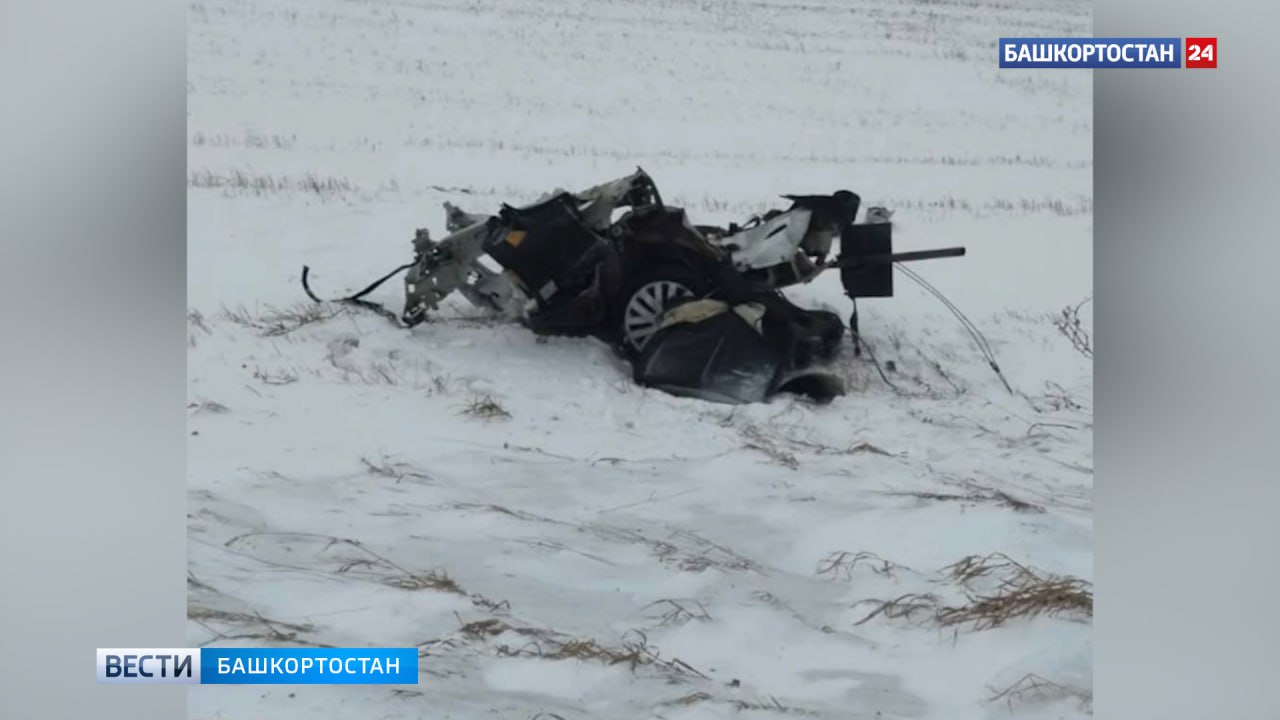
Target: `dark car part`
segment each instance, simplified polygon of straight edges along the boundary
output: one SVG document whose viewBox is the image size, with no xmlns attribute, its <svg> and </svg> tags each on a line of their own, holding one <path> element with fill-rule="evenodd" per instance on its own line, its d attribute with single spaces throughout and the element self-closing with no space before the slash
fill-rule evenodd
<svg viewBox="0 0 1280 720">
<path fill-rule="evenodd" d="M 678 388 L 708 377 L 725 397 L 770 394 L 786 388 L 829 398 L 838 384 L 813 368 L 837 354 L 845 328 L 835 313 L 798 309 L 778 289 L 809 281 L 828 269 L 838 269 L 844 289 L 855 305 L 849 326 L 858 341 L 856 299 L 893 296 L 893 264 L 914 260 L 963 255 L 963 248 L 894 254 L 889 210 L 868 207 L 866 224 L 855 223 L 862 199 L 846 189 L 827 195 L 783 195 L 791 204 L 726 228 L 692 224 L 683 209 L 665 205 L 652 179 L 639 167 L 634 173 L 575 193 L 558 190 L 525 207 L 503 204 L 495 215 L 472 214 L 445 203 L 448 237 L 436 242 L 425 228 L 414 234 L 414 260 L 405 266 L 404 307 L 399 316 L 365 298 L 392 274 L 339 301 L 371 308 L 409 327 L 418 324 L 450 294 L 459 291 L 468 301 L 508 320 L 519 320 L 536 333 L 598 337 L 624 350 L 643 382 Z M 731 307 L 750 305 L 764 309 L 746 337 L 730 317 L 668 327 L 667 311 L 700 300 L 721 300 Z M 754 376 L 765 364 L 775 368 L 762 392 Z M 309 297 L 320 302 L 308 284 L 308 270 L 304 267 L 303 286 Z M 837 236 L 841 243 L 835 260 L 828 260 Z"/>
<path fill-rule="evenodd" d="M 749 303 L 733 305 L 720 301 L 694 301 L 675 306 L 632 363 L 636 382 L 673 394 L 722 403 L 764 402 L 781 391 L 806 395 L 823 403 L 844 392 L 841 380 L 815 364 L 815 356 L 800 349 L 814 343 L 810 335 L 815 325 L 796 321 L 812 312 L 775 304 Z"/>
</svg>

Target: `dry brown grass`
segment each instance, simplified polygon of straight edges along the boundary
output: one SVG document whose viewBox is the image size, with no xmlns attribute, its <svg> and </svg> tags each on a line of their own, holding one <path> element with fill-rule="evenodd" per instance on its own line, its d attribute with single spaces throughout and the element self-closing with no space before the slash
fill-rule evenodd
<svg viewBox="0 0 1280 720">
<path fill-rule="evenodd" d="M 969 504 L 992 504 L 1009 508 L 1017 512 L 1040 514 L 1046 511 L 1043 506 L 1017 498 L 1004 491 L 983 485 L 971 479 L 959 482 L 964 492 L 955 493 L 922 491 L 899 491 L 884 493 L 893 496 L 905 496 L 925 500 L 943 502 L 959 502 Z"/>
<path fill-rule="evenodd" d="M 326 176 L 310 172 L 296 176 L 275 175 L 252 173 L 237 169 L 224 174 L 205 169 L 189 171 L 187 183 L 188 188 L 207 189 L 218 189 L 228 192 L 257 196 L 273 195 L 284 193 L 312 193 L 326 199 L 356 192 L 359 188 L 346 177 Z"/>
<path fill-rule="evenodd" d="M 405 463 L 394 462 L 385 458 L 378 464 L 366 457 L 361 457 L 361 461 L 369 474 L 381 477 L 393 479 L 398 483 L 407 478 L 429 481 L 434 480 L 431 476 Z"/>
<path fill-rule="evenodd" d="M 1038 514 L 1046 512 L 1044 507 L 1033 503 L 1016 498 L 1002 491 L 992 489 L 984 491 L 976 491 L 964 494 L 910 493 L 905 493 L 924 499 L 944 501 L 957 501 L 973 503 L 991 503 L 1004 506 L 1019 512 L 1034 513 Z"/>
<path fill-rule="evenodd" d="M 512 510 L 506 507 L 491 503 L 451 503 L 440 507 L 449 509 L 466 510 L 475 510 L 495 513 L 517 519 L 534 522 L 548 522 L 560 525 L 559 521 L 525 512 Z"/>
<path fill-rule="evenodd" d="M 505 613 L 510 611 L 511 607 L 510 602 L 506 600 L 495 601 L 479 593 L 471 593 L 470 599 L 474 606 L 483 608 L 494 613 Z"/>
<path fill-rule="evenodd" d="M 194 328 L 202 333 L 206 336 L 212 335 L 212 331 L 208 326 L 203 315 L 199 310 L 191 309 L 187 315 L 188 325 Z M 188 344 L 190 348 L 194 348 L 198 346 L 198 333 L 194 332 L 188 332 Z"/>
<path fill-rule="evenodd" d="M 254 369 L 253 377 L 266 385 L 277 386 L 289 385 L 298 381 L 299 377 L 298 373 L 292 369 L 283 369 L 271 370 L 258 367 Z"/>
<path fill-rule="evenodd" d="M 460 595 L 465 594 L 461 587 L 447 573 L 434 571 L 424 574 L 411 574 L 387 578 L 383 583 L 389 586 L 405 590 L 415 591 L 428 589 Z"/>
<path fill-rule="evenodd" d="M 674 532 L 669 536 L 667 541 L 644 539 L 663 562 L 677 566 L 681 570 L 693 572 L 701 572 L 709 568 L 714 568 L 722 571 L 739 572 L 751 571 L 764 574 L 764 569 L 752 560 L 690 531 L 681 529 Z"/>
<path fill-rule="evenodd" d="M 675 599 L 665 598 L 649 604 L 644 609 L 657 609 L 660 613 L 656 618 L 658 627 L 681 625 L 691 621 L 708 622 L 712 619 L 708 611 L 701 601 L 695 600 L 686 600 L 682 602 Z"/>
<path fill-rule="evenodd" d="M 497 618 L 487 618 L 464 624 L 460 629 L 461 633 L 468 638 L 478 640 L 483 640 L 489 637 L 498 636 L 510 629 L 508 625 Z"/>
<path fill-rule="evenodd" d="M 740 711 L 755 710 L 787 715 L 816 716 L 820 713 L 807 709 L 783 705 L 776 697 L 770 696 L 767 702 L 759 701 L 733 700 L 732 704 Z"/>
<path fill-rule="evenodd" d="M 224 319 L 254 330 L 267 337 L 277 337 L 287 335 L 305 326 L 322 322 L 346 314 L 345 308 L 334 304 L 299 303 L 286 308 L 280 308 L 269 306 L 259 312 L 254 312 L 242 307 L 231 309 L 224 309 L 220 315 Z"/>
<path fill-rule="evenodd" d="M 877 604 L 875 608 L 867 615 L 855 623 L 855 626 L 862 625 L 879 616 L 883 616 L 888 619 L 905 619 L 909 621 L 916 615 L 922 613 L 927 614 L 931 619 L 936 616 L 939 603 L 938 599 L 935 595 L 927 593 L 909 593 L 887 601 L 863 601 Z"/>
<path fill-rule="evenodd" d="M 943 607 L 937 612 L 936 619 L 943 626 L 970 624 L 975 631 L 996 628 L 1015 619 L 1030 619 L 1042 615 L 1081 619 L 1093 618 L 1093 585 L 1082 579 L 1039 573 L 1002 556 L 993 562 L 989 555 L 986 559 L 968 559 L 952 566 L 952 577 L 973 579 L 990 573 L 995 568 L 1012 569 L 997 586 L 995 592 L 970 594 L 968 604 L 957 607 Z"/>
<path fill-rule="evenodd" d="M 780 448 L 774 440 L 768 437 L 757 428 L 751 426 L 742 429 L 741 433 L 745 439 L 743 447 L 763 453 L 774 463 L 792 470 L 797 470 L 800 464 L 798 458 L 792 453 Z"/>
<path fill-rule="evenodd" d="M 258 613 L 236 612 L 219 610 L 196 606 L 188 606 L 187 617 L 209 631 L 214 637 L 201 644 L 206 645 L 214 642 L 249 639 L 274 643 L 320 647 L 333 647 L 328 645 L 307 640 L 299 636 L 315 631 L 315 627 L 311 624 L 293 623 L 269 619 Z M 233 632 L 231 628 L 243 628 L 242 632 Z M 214 625 L 224 626 L 224 630 L 215 629 Z"/>
<path fill-rule="evenodd" d="M 1064 412 L 1090 411 L 1090 407 L 1077 399 L 1060 384 L 1050 381 L 1045 381 L 1045 392 L 1037 397 L 1027 396 L 1027 400 L 1034 410 L 1039 413 L 1052 412 Z"/>
<path fill-rule="evenodd" d="M 387 586 L 409 591 L 432 590 L 462 595 L 468 595 L 445 571 L 414 572 L 356 540 L 316 533 L 260 531 L 240 534 L 224 542 L 222 546 L 230 548 L 247 539 L 256 538 L 289 538 L 324 542 L 321 552 L 337 547 L 354 549 L 361 554 L 357 557 L 341 557 L 337 559 L 338 566 L 330 572 L 336 575 L 358 577 Z M 278 567 L 302 568 L 297 566 L 275 563 Z M 315 571 L 312 566 L 306 570 Z"/>
<path fill-rule="evenodd" d="M 1007 581 L 1018 582 L 1024 579 L 1039 577 L 1032 570 L 1003 553 L 992 553 L 985 555 L 970 554 L 943 568 L 941 572 L 947 577 L 961 584 L 968 584 L 979 578 L 996 575 L 1002 577 Z"/>
<path fill-rule="evenodd" d="M 240 133 L 213 132 L 207 133 L 200 131 L 193 132 L 189 141 L 190 145 L 197 147 L 240 147 L 245 148 L 286 150 L 291 149 L 298 143 L 296 134 L 285 135 L 277 133 L 262 133 L 251 129 L 247 129 Z"/>
<path fill-rule="evenodd" d="M 1054 324 L 1058 331 L 1066 337 L 1077 351 L 1086 357 L 1092 359 L 1093 353 L 1091 335 L 1082 325 L 1079 315 L 1080 309 L 1092 299 L 1087 298 L 1076 305 L 1063 308 L 1053 319 Z"/>
<path fill-rule="evenodd" d="M 874 609 L 854 625 L 861 625 L 878 616 L 911 621 L 923 615 L 923 620 L 941 627 L 969 627 L 973 632 L 999 627 L 1017 619 L 1031 619 L 1039 616 L 1060 617 L 1078 621 L 1091 619 L 1093 610 L 1092 584 L 1079 578 L 1055 575 L 1032 569 L 999 552 L 984 556 L 970 555 L 942 569 L 941 580 L 958 584 L 965 589 L 965 603 L 957 605 L 945 605 L 936 595 L 929 593 L 909 593 L 891 600 L 867 600 L 861 602 L 875 604 Z M 994 589 L 979 591 L 971 587 L 981 581 Z"/>
<path fill-rule="evenodd" d="M 801 463 L 799 454 L 808 454 L 820 456 L 848 456 L 862 454 L 872 454 L 895 458 L 895 454 L 865 441 L 855 442 L 845 446 L 833 446 L 793 436 L 805 431 L 797 428 L 796 432 L 786 433 L 776 431 L 770 432 L 753 425 L 745 425 L 737 428 L 739 434 L 743 439 L 743 448 L 764 453 L 772 463 L 794 470 L 798 469 Z M 735 427 L 734 414 L 731 412 L 726 415 L 712 415 L 721 427 Z"/>
<path fill-rule="evenodd" d="M 855 554 L 845 551 L 837 551 L 829 554 L 817 564 L 816 574 L 832 580 L 851 580 L 855 571 L 860 565 L 866 567 L 874 574 L 893 579 L 898 571 L 906 571 L 911 572 L 909 568 L 887 560 L 873 553 L 863 551 Z"/>
<path fill-rule="evenodd" d="M 309 632 L 315 629 L 313 625 L 292 623 L 280 621 L 268 620 L 260 614 L 254 613 L 224 611 L 200 607 L 188 607 L 187 618 L 194 620 L 214 621 L 231 624 L 239 623 L 248 624 L 266 624 L 278 629 L 296 632 Z"/>
<path fill-rule="evenodd" d="M 695 691 L 670 700 L 665 701 L 659 704 L 666 707 L 682 706 L 690 706 L 705 702 L 730 704 L 740 712 L 747 711 L 757 711 L 788 715 L 815 716 L 820 714 L 812 710 L 784 705 L 776 696 L 770 696 L 765 700 L 747 700 L 738 698 L 726 700 L 718 698 L 704 691 Z"/>
<path fill-rule="evenodd" d="M 702 702 L 711 701 L 715 698 L 708 693 L 701 691 L 695 691 L 685 695 L 669 700 L 664 701 L 660 704 L 664 706 L 690 706 Z"/>
<path fill-rule="evenodd" d="M 187 314 L 188 323 L 208 335 L 213 334 L 208 326 L 202 313 L 196 309 L 190 309 Z"/>
<path fill-rule="evenodd" d="M 766 571 L 756 562 L 706 538 L 682 529 L 672 533 L 665 539 L 651 538 L 634 530 L 606 525 L 581 525 L 580 529 L 610 542 L 633 543 L 647 547 L 663 564 L 675 566 L 679 569 L 696 573 L 712 568 L 730 573 L 739 573 L 747 571 L 764 575 Z"/>
<path fill-rule="evenodd" d="M 474 397 L 463 409 L 462 414 L 487 420 L 502 419 L 508 419 L 513 416 L 496 400 L 490 394 Z"/>
<path fill-rule="evenodd" d="M 1031 618 L 1042 615 L 1067 617 L 1073 619 L 1088 619 L 1092 617 L 1093 607 L 1092 584 L 1079 578 L 1055 575 L 1036 570 L 1015 561 L 1003 553 L 995 553 L 984 556 L 969 555 L 942 570 L 951 579 L 967 587 L 980 578 L 990 578 L 996 581 L 994 591 L 969 593 L 967 605 L 943 608 L 937 612 L 937 621 L 944 626 L 969 624 L 976 630 L 998 627 L 1016 618 Z"/>
<path fill-rule="evenodd" d="M 642 667 L 647 667 L 660 671 L 674 680 L 695 677 L 706 680 L 707 676 L 678 658 L 663 658 L 656 648 L 649 643 L 647 637 L 642 631 L 632 630 L 622 636 L 619 646 L 604 645 L 594 640 L 567 637 L 553 631 L 514 627 L 503 625 L 501 632 L 491 633 L 493 626 L 486 625 L 482 632 L 487 636 L 509 631 L 535 639 L 515 648 L 504 643 L 496 646 L 496 654 L 500 657 L 529 657 L 552 660 L 564 660 L 571 659 L 586 662 L 596 662 L 608 665 L 626 664 L 633 672 Z"/>
<path fill-rule="evenodd" d="M 195 414 L 225 414 L 230 412 L 229 408 L 223 404 L 215 401 L 207 400 L 190 403 L 187 407 Z"/>
<path fill-rule="evenodd" d="M 469 593 L 445 571 L 411 572 L 401 565 L 355 540 L 313 533 L 267 532 L 250 532 L 233 537 L 223 543 L 224 547 L 231 548 L 249 538 L 283 538 L 306 539 L 324 542 L 323 551 L 335 547 L 357 549 L 362 556 L 341 558 L 337 567 L 326 572 L 360 581 L 369 582 L 410 592 L 430 590 L 466 597 L 473 605 L 495 614 L 510 612 L 510 603 L 505 600 L 494 600 L 479 593 Z M 225 612 L 190 606 L 188 613 L 189 618 L 205 627 L 214 637 L 210 642 L 229 639 L 250 638 L 320 647 L 332 647 L 300 638 L 298 634 L 313 631 L 313 625 L 280 622 L 267 619 L 258 614 Z M 462 626 L 463 636 L 482 638 L 510 630 L 520 633 L 538 634 L 542 632 L 523 628 L 511 628 L 495 617 Z M 207 624 L 214 621 L 226 624 L 256 625 L 252 632 L 229 635 Z M 218 592 L 189 571 L 187 581 L 189 592 L 209 594 Z M 420 643 L 419 648 L 456 647 L 459 641 L 449 638 Z M 260 558 L 262 562 L 280 568 L 317 572 L 315 567 L 282 563 Z M 236 554 L 252 555 L 235 550 Z M 395 572 L 387 575 L 387 568 Z M 428 654 L 426 650 L 420 650 L 420 654 Z"/>
<path fill-rule="evenodd" d="M 993 594 L 973 596 L 967 605 L 939 609 L 935 618 L 942 626 L 970 624 L 974 631 L 999 627 L 1014 619 L 1064 615 L 1074 618 L 1091 618 L 1093 610 L 1092 585 L 1077 578 L 1046 578 L 1027 580 L 1022 586 L 1004 585 Z"/>
<path fill-rule="evenodd" d="M 843 452 L 848 454 L 871 453 L 894 458 L 894 454 L 876 446 L 866 442 L 860 442 L 851 446 Z"/>
<path fill-rule="evenodd" d="M 993 688 L 993 695 L 987 699 L 991 702 L 1004 701 L 1011 713 L 1015 708 L 1015 703 L 1042 702 L 1052 702 L 1072 698 L 1078 701 L 1080 709 L 1092 714 L 1093 695 L 1091 691 L 1077 687 L 1055 683 L 1030 672 L 1005 689 L 997 691 Z"/>
<path fill-rule="evenodd" d="M 595 640 L 571 640 L 554 648 L 549 652 L 544 653 L 539 656 L 551 660 L 570 659 L 599 661 L 608 664 L 626 664 L 633 669 L 646 662 L 647 658 L 643 653 L 641 647 L 629 644 L 618 648 L 613 648 L 601 646 Z"/>
</svg>

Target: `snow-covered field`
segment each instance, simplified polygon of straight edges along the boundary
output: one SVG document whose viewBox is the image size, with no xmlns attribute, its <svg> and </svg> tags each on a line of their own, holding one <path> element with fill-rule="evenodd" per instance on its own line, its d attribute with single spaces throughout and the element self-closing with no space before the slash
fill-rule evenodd
<svg viewBox="0 0 1280 720">
<path fill-rule="evenodd" d="M 1076 718 L 1091 712 L 1092 367 L 1054 319 L 1078 303 L 1085 332 L 1091 325 L 1092 111 L 1089 73 L 998 70 L 994 42 L 1001 35 L 1089 35 L 1090 4 L 1079 0 L 749 0 L 553 3 L 534 0 L 198 0 L 189 4 L 189 610 L 192 643 L 420 647 L 422 673 L 418 687 L 211 686 L 190 692 L 191 718 L 561 718 Z M 415 227 L 444 236 L 444 200 L 477 212 L 529 201 L 556 186 L 577 190 L 639 167 L 698 222 L 727 223 L 784 203 L 778 194 L 849 189 L 894 209 L 899 249 L 965 244 L 968 256 L 914 265 L 982 329 L 1015 393 L 1005 389 L 956 318 L 901 274 L 896 298 L 861 302 L 862 329 L 894 386 L 884 383 L 866 355 L 839 361 L 851 393 L 826 407 L 789 400 L 732 409 L 640 389 L 606 348 L 588 339 L 538 339 L 522 329 L 492 324 L 458 298 L 431 322 L 405 332 L 374 315 L 304 305 L 297 274 L 306 262 L 321 295 L 352 290 L 408 259 Z M 788 293 L 800 303 L 849 311 L 835 274 Z M 399 310 L 399 280 L 373 296 Z"/>
</svg>

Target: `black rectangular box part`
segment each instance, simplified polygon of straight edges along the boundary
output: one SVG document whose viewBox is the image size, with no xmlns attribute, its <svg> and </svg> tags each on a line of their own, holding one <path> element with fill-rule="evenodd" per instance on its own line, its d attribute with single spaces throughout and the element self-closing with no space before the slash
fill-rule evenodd
<svg viewBox="0 0 1280 720">
<path fill-rule="evenodd" d="M 572 195 L 564 194 L 527 208 L 503 207 L 500 213 L 503 227 L 484 249 L 504 268 L 512 272 L 536 300 L 546 301 L 563 289 L 570 277 L 579 274 L 580 265 L 592 251 L 605 241 L 586 227 L 579 218 Z"/>
<path fill-rule="evenodd" d="M 893 280 L 894 268 L 888 258 L 892 253 L 892 225 L 888 223 L 873 223 L 846 226 L 841 235 L 841 247 L 837 262 L 840 266 L 841 282 L 850 298 L 892 297 L 894 286 Z M 864 257 L 868 262 L 861 262 Z"/>
</svg>

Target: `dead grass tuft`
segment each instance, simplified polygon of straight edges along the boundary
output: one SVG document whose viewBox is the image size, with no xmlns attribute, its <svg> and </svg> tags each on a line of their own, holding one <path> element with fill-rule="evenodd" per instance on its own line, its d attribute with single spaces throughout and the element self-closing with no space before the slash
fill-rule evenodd
<svg viewBox="0 0 1280 720">
<path fill-rule="evenodd" d="M 832 446 L 780 433 L 769 433 L 754 425 L 746 425 L 737 429 L 744 440 L 744 448 L 764 453 L 772 462 L 792 470 L 798 469 L 800 462 L 797 452 L 823 456 L 839 456 L 863 454 L 863 453 L 894 457 L 894 454 L 868 442 L 863 441 L 853 443 L 844 447 Z M 734 427 L 734 416 L 731 412 L 726 415 L 720 416 L 712 415 L 721 427 Z"/>
<path fill-rule="evenodd" d="M 495 601 L 479 593 L 472 593 L 470 597 L 471 602 L 477 607 L 481 607 L 491 612 L 498 613 L 505 613 L 510 611 L 511 607 L 510 602 L 506 600 Z"/>
<path fill-rule="evenodd" d="M 1054 412 L 1090 411 L 1089 407 L 1076 399 L 1064 388 L 1059 384 L 1046 380 L 1044 393 L 1038 397 L 1027 396 L 1027 400 L 1034 410 L 1039 413 Z"/>
<path fill-rule="evenodd" d="M 740 433 L 747 439 L 742 447 L 764 453 L 772 462 L 792 470 L 797 470 L 800 464 L 798 458 L 792 453 L 782 449 L 771 439 L 767 437 L 758 429 L 754 427 L 746 427 Z"/>
<path fill-rule="evenodd" d="M 393 364 L 389 362 L 375 362 L 371 364 L 368 372 L 360 374 L 365 384 L 395 386 L 400 384 L 400 377 L 399 372 Z"/>
<path fill-rule="evenodd" d="M 512 417 L 510 413 L 490 395 L 484 395 L 473 398 L 462 410 L 462 414 L 487 420 L 500 419 L 508 419 Z"/>
<path fill-rule="evenodd" d="M 659 704 L 666 707 L 682 706 L 686 707 L 705 702 L 717 702 L 730 704 L 740 712 L 747 711 L 759 711 L 793 715 L 814 716 L 819 714 L 811 710 L 783 705 L 777 697 L 769 696 L 767 700 L 748 701 L 743 699 L 719 700 L 707 692 L 701 691 L 696 691 L 670 700 L 665 701 Z"/>
<path fill-rule="evenodd" d="M 288 385 L 296 382 L 300 379 L 297 372 L 291 369 L 283 369 L 271 370 L 258 367 L 254 369 L 253 377 L 266 385 L 279 386 Z"/>
<path fill-rule="evenodd" d="M 208 326 L 203 315 L 199 310 L 191 309 L 187 315 L 188 325 L 193 327 L 202 332 L 207 336 L 212 335 L 212 331 Z M 198 338 L 197 333 L 191 332 L 188 335 L 188 341 L 189 347 L 194 348 L 198 346 Z"/>
<path fill-rule="evenodd" d="M 738 572 L 749 571 L 765 574 L 764 569 L 753 561 L 722 545 L 713 542 L 688 530 L 681 529 L 674 532 L 668 538 L 677 542 L 654 541 L 649 544 L 663 562 L 675 563 L 681 570 L 699 572 L 713 567 L 722 571 L 731 571 Z M 680 545 L 688 549 L 682 551 Z"/>
<path fill-rule="evenodd" d="M 269 621 L 258 613 L 235 612 L 197 607 L 188 607 L 187 618 L 195 620 L 215 621 L 225 623 L 242 623 L 251 624 L 268 623 L 278 628 L 301 632 L 308 632 L 314 629 L 314 626 L 307 624 L 296 624 L 279 621 Z"/>
<path fill-rule="evenodd" d="M 433 571 L 425 574 L 412 574 L 388 578 L 384 581 L 386 585 L 404 590 L 415 591 L 428 589 L 462 595 L 466 594 L 458 583 L 451 578 L 448 573 Z"/>
<path fill-rule="evenodd" d="M 664 701 L 660 704 L 664 706 L 690 706 L 702 702 L 713 700 L 713 696 L 708 693 L 701 691 L 695 691 L 674 699 Z"/>
<path fill-rule="evenodd" d="M 783 705 L 776 697 L 770 696 L 767 702 L 756 701 L 734 700 L 733 704 L 739 711 L 754 710 L 765 711 L 790 715 L 813 716 L 819 715 L 815 711 Z"/>
<path fill-rule="evenodd" d="M 683 603 L 674 599 L 665 598 L 649 604 L 645 609 L 654 608 L 660 610 L 660 615 L 656 618 L 658 627 L 682 625 L 690 621 L 709 622 L 712 618 L 703 603 L 697 600 L 685 600 Z"/>
<path fill-rule="evenodd" d="M 273 642 L 308 645 L 318 647 L 331 647 L 326 645 L 305 640 L 300 635 L 314 631 L 315 627 L 311 624 L 293 623 L 269 619 L 258 613 L 235 612 L 188 606 L 187 617 L 209 631 L 214 637 L 202 644 L 207 645 L 213 642 L 230 640 L 251 639 Z M 212 624 L 235 627 L 240 626 L 245 627 L 247 631 L 230 634 L 214 628 Z"/>
<path fill-rule="evenodd" d="M 1091 618 L 1093 609 L 1092 585 L 1077 578 L 1035 577 L 1018 586 L 1005 584 L 994 594 L 971 597 L 969 604 L 959 607 L 941 608 L 935 618 L 943 626 L 971 624 L 973 631 L 999 627 L 1016 618 L 1033 618 L 1040 615 L 1053 616 L 1065 615 L 1076 618 Z"/>
<path fill-rule="evenodd" d="M 533 657 L 551 660 L 573 659 L 585 662 L 597 662 L 609 665 L 626 664 L 633 672 L 642 667 L 649 667 L 665 673 L 673 679 L 695 677 L 706 680 L 707 676 L 678 658 L 665 659 L 649 642 L 643 631 L 633 630 L 623 635 L 619 646 L 613 647 L 601 644 L 593 639 L 563 639 L 555 633 L 528 628 L 506 628 L 523 635 L 532 636 L 535 640 L 514 648 L 505 644 L 497 646 L 496 653 L 501 657 Z"/>
<path fill-rule="evenodd" d="M 997 575 L 1003 577 L 1005 582 L 1019 583 L 1026 579 L 1038 577 L 1032 570 L 1003 553 L 991 553 L 986 555 L 968 555 L 942 569 L 942 573 L 958 583 L 967 584 L 979 578 Z"/>
<path fill-rule="evenodd" d="M 1081 709 L 1092 714 L 1093 695 L 1091 691 L 1077 687 L 1053 682 L 1033 673 L 1029 673 L 1007 688 L 997 691 L 991 687 L 994 694 L 987 700 L 991 702 L 1004 701 L 1011 713 L 1014 709 L 1014 703 L 1051 702 L 1072 698 L 1077 700 Z"/>
<path fill-rule="evenodd" d="M 928 613 L 931 618 L 936 615 L 939 603 L 938 598 L 932 594 L 926 593 L 921 594 L 909 593 L 887 601 L 862 601 L 876 603 L 876 607 L 866 616 L 854 624 L 856 626 L 865 624 L 874 618 L 882 615 L 889 619 L 902 619 L 911 620 L 913 616 L 919 613 Z"/>
<path fill-rule="evenodd" d="M 369 474 L 382 477 L 393 479 L 398 483 L 407 478 L 412 478 L 429 481 L 434 480 L 430 475 L 420 471 L 405 463 L 393 462 L 385 458 L 380 463 L 376 463 L 366 457 L 361 457 L 360 460 Z"/>
<path fill-rule="evenodd" d="M 860 552 L 853 554 L 846 551 L 838 551 L 831 553 L 818 563 L 816 574 L 832 580 L 851 580 L 856 569 L 860 564 L 868 568 L 875 574 L 892 579 L 897 571 L 904 570 L 910 572 L 910 568 L 892 562 L 870 552 Z"/>
<path fill-rule="evenodd" d="M 1092 359 L 1093 353 L 1091 335 L 1082 325 L 1079 316 L 1080 309 L 1092 299 L 1088 298 L 1073 306 L 1067 306 L 1052 319 L 1057 330 L 1066 337 L 1077 351 L 1086 357 Z"/>
<path fill-rule="evenodd" d="M 460 632 L 469 638 L 479 640 L 483 640 L 489 637 L 500 635 L 510 629 L 507 624 L 496 618 L 489 618 L 466 623 L 461 627 Z"/>
<path fill-rule="evenodd" d="M 239 194 L 262 196 L 296 192 L 311 193 L 327 199 L 355 192 L 359 188 L 346 177 L 326 176 L 310 172 L 297 176 L 258 174 L 236 169 L 224 174 L 205 169 L 189 171 L 187 184 L 188 188 L 207 189 L 218 189 Z"/>
<path fill-rule="evenodd" d="M 242 533 L 225 541 L 222 546 L 230 548 L 246 540 L 254 538 L 286 538 L 317 541 L 324 541 L 321 553 L 334 547 L 349 548 L 359 551 L 362 556 L 342 558 L 333 574 L 359 576 L 386 586 L 412 591 L 429 589 L 461 595 L 468 594 L 446 572 L 434 570 L 426 573 L 414 572 L 356 540 L 317 533 L 264 531 Z M 390 569 L 395 575 L 378 575 L 378 569 Z M 351 572 L 359 569 L 367 569 L 368 572 Z M 281 564 L 280 567 L 295 567 Z"/>
<path fill-rule="evenodd" d="M 442 506 L 437 506 L 431 509 L 441 509 L 439 508 L 462 510 L 470 510 L 490 512 L 521 520 L 535 522 L 560 523 L 554 519 L 536 515 L 522 511 L 517 511 L 492 503 L 452 503 Z"/>
<path fill-rule="evenodd" d="M 884 456 L 893 457 L 894 454 L 867 442 L 859 442 L 849 447 L 845 452 L 849 454 L 870 453 Z"/>
<path fill-rule="evenodd" d="M 286 308 L 267 307 L 264 311 L 256 314 L 243 307 L 222 310 L 222 318 L 254 330 L 267 337 L 277 337 L 289 334 L 305 326 L 325 321 L 343 314 L 347 311 L 340 306 L 329 304 L 307 303 L 299 303 Z"/>
<path fill-rule="evenodd" d="M 633 670 L 646 660 L 639 647 L 632 645 L 625 645 L 619 648 L 611 648 L 599 645 L 595 640 L 571 640 L 546 653 L 542 657 L 553 660 L 565 659 L 592 660 L 604 662 L 608 664 L 628 664 Z"/>
<path fill-rule="evenodd" d="M 226 414 L 230 412 L 229 408 L 223 404 L 215 401 L 207 400 L 191 403 L 187 407 L 195 414 Z"/>
<path fill-rule="evenodd" d="M 982 485 L 972 480 L 967 480 L 960 484 L 968 490 L 962 493 L 945 493 L 922 491 L 900 491 L 885 493 L 894 496 L 905 496 L 925 500 L 944 502 L 959 502 L 969 504 L 989 503 L 1009 508 L 1017 512 L 1040 514 L 1046 512 L 1043 506 L 1017 498 L 1001 490 Z"/>
<path fill-rule="evenodd" d="M 942 569 L 939 574 L 947 581 L 956 583 L 965 588 L 966 601 L 960 605 L 943 605 L 935 595 L 910 593 L 889 601 L 875 600 L 861 601 L 876 604 L 874 610 L 854 625 L 861 625 L 878 616 L 909 620 L 924 612 L 928 621 L 943 627 L 969 626 L 970 630 L 979 631 L 1002 626 L 1015 619 L 1043 616 L 1063 616 L 1075 620 L 1086 620 L 1092 617 L 1093 607 L 1092 584 L 1079 578 L 1054 575 L 1034 570 L 999 552 L 983 556 L 970 555 Z M 970 586 L 986 580 L 991 590 L 977 591 Z"/>
</svg>

